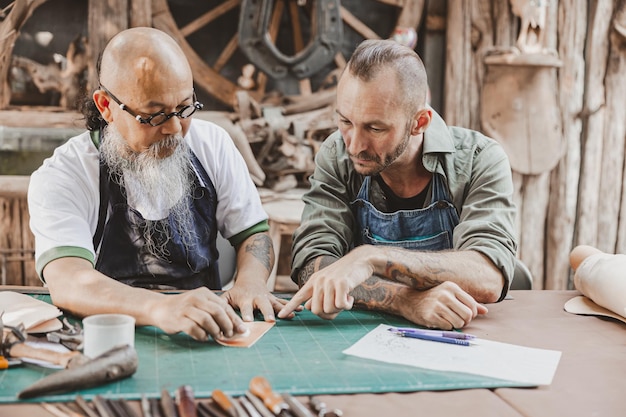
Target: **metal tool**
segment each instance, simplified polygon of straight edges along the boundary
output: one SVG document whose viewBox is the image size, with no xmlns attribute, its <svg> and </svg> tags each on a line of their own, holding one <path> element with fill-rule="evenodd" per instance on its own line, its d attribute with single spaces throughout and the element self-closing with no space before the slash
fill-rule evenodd
<svg viewBox="0 0 626 417">
<path fill-rule="evenodd" d="M 101 417 L 115 417 L 113 410 L 110 407 L 106 400 L 106 399 L 99 395 L 96 395 L 93 400 L 93 404 L 94 404 L 97 411 Z"/>
<path fill-rule="evenodd" d="M 310 406 L 317 412 L 318 417 L 339 417 L 343 416 L 343 412 L 339 409 L 327 410 L 326 404 L 318 399 L 312 397 L 309 401 Z"/>
<path fill-rule="evenodd" d="M 251 417 L 263 417 L 262 415 L 246 396 L 242 396 L 238 398 L 238 399 L 240 403 L 245 410 L 248 416 Z"/>
<path fill-rule="evenodd" d="M 198 409 L 202 417 L 206 416 L 211 417 L 228 417 L 228 415 L 216 404 L 214 400 L 209 401 L 203 401 L 198 404 Z"/>
<path fill-rule="evenodd" d="M 136 372 L 138 365 L 138 357 L 134 348 L 127 345 L 115 348 L 77 367 L 62 370 L 44 377 L 19 393 L 18 398 L 22 399 L 35 397 L 48 394 L 88 388 L 128 377 Z"/>
<path fill-rule="evenodd" d="M 249 391 L 245 391 L 245 396 L 261 415 L 263 417 L 274 417 L 273 413 L 266 407 L 260 399 Z"/>
<path fill-rule="evenodd" d="M 91 407 L 89 405 L 82 396 L 78 395 L 75 399 L 76 404 L 84 414 L 88 417 L 100 417 L 97 411 L 96 411 Z"/>
<path fill-rule="evenodd" d="M 315 417 L 313 413 L 308 409 L 294 397 L 288 393 L 284 393 L 282 396 L 287 404 L 288 404 L 289 408 L 296 417 Z"/>
<path fill-rule="evenodd" d="M 77 367 L 87 362 L 88 358 L 76 351 L 66 352 L 59 352 L 52 350 L 40 348 L 35 348 L 25 343 L 27 338 L 27 333 L 22 323 L 16 326 L 3 325 L 2 317 L 2 313 L 0 313 L 0 331 L 1 335 L 0 342 L 0 354 L 8 358 L 40 360 L 67 368 Z"/>
<path fill-rule="evenodd" d="M 62 403 L 56 404 L 56 405 L 45 403 L 41 403 L 42 407 L 52 414 L 57 417 L 82 417 L 82 414 L 76 412 L 71 409 Z"/>
<path fill-rule="evenodd" d="M 49 332 L 46 335 L 48 341 L 54 343 L 59 343 L 71 350 L 82 350 L 84 338 L 82 327 L 79 324 L 73 325 L 69 322 L 67 318 L 63 318 L 62 322 L 63 324 L 63 328 L 57 331 Z"/>
<path fill-rule="evenodd" d="M 162 416 L 159 399 L 157 398 L 151 398 L 149 399 L 150 413 L 151 417 L 162 417 Z M 145 416 L 143 417 L 147 417 L 149 416 Z"/>
</svg>

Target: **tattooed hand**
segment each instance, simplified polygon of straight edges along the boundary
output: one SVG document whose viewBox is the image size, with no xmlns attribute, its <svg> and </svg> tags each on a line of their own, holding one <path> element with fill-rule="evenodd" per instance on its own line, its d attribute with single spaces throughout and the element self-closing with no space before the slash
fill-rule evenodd
<svg viewBox="0 0 626 417">
<path fill-rule="evenodd" d="M 339 260 L 324 268 L 313 273 L 302 287 L 278 314 L 278 318 L 284 318 L 290 315 L 301 303 L 305 302 L 305 307 L 315 314 L 326 319 L 332 319 L 343 310 L 350 310 L 355 299 L 349 294 L 353 289 L 373 275 L 373 268 L 365 259 L 367 258 L 359 255 L 360 250 L 356 249 Z M 299 276 L 301 282 L 305 276 Z"/>
</svg>

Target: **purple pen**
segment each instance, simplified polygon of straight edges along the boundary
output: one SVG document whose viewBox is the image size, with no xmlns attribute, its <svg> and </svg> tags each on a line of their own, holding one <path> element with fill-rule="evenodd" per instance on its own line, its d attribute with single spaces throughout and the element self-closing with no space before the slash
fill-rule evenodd
<svg viewBox="0 0 626 417">
<path fill-rule="evenodd" d="M 439 342 L 464 346 L 470 346 L 470 341 L 466 340 L 445 337 L 422 333 L 408 332 L 404 332 L 401 331 L 397 332 L 393 332 L 403 337 L 407 337 L 412 338 L 424 340 Z"/>
<path fill-rule="evenodd" d="M 434 330 L 428 329 L 406 328 L 401 327 L 397 328 L 392 327 L 388 329 L 391 331 L 399 332 L 414 333 L 425 334 L 434 336 L 445 337 L 456 339 L 466 340 L 470 340 L 475 338 L 475 336 L 470 334 L 452 331 Z"/>
</svg>

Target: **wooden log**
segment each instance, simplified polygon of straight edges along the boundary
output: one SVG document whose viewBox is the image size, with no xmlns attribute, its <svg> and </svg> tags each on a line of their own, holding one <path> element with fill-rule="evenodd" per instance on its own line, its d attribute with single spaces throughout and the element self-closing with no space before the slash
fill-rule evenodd
<svg viewBox="0 0 626 417">
<path fill-rule="evenodd" d="M 80 113 L 73 111 L 65 111 L 59 107 L 55 108 L 46 107 L 46 109 L 29 106 L 30 107 L 22 107 L 14 109 L 0 111 L 0 126 L 11 127 L 53 128 L 85 128 L 85 123 L 83 117 Z"/>
<path fill-rule="evenodd" d="M 176 40 L 184 52 L 190 64 L 195 82 L 204 90 L 223 103 L 231 107 L 235 107 L 235 87 L 231 82 L 219 74 L 206 64 L 202 59 L 191 47 L 183 36 L 179 32 L 177 26 L 170 13 L 166 0 L 153 0 L 152 6 L 153 12 L 153 26 L 167 33 Z"/>
<path fill-rule="evenodd" d="M 507 1 L 495 1 L 493 4 L 493 14 L 495 18 L 494 29 L 494 44 L 501 48 L 510 48 L 514 43 L 514 39 L 516 39 L 516 28 L 511 11 L 510 3 Z"/>
<path fill-rule="evenodd" d="M 88 54 L 88 91 L 93 91 L 98 87 L 99 79 L 96 69 L 96 65 L 98 57 L 110 39 L 119 32 L 128 28 L 130 20 L 129 15 L 129 7 L 128 0 L 89 0 L 88 5 L 88 37 L 89 41 Z M 103 22 L 103 17 L 107 18 Z"/>
<path fill-rule="evenodd" d="M 558 53 L 564 63 L 559 70 L 558 84 L 559 92 L 559 107 L 561 114 L 563 134 L 566 145 L 566 153 L 551 175 L 550 199 L 546 232 L 546 289 L 567 289 L 570 285 L 569 253 L 573 246 L 576 224 L 576 214 L 581 161 L 581 145 L 582 121 L 580 116 L 583 106 L 585 67 L 584 42 L 587 25 L 587 8 L 578 6 L 578 0 L 561 0 L 558 7 L 562 22 L 558 28 L 559 47 Z"/>
<path fill-rule="evenodd" d="M 23 282 L 22 285 L 33 286 L 43 285 L 36 272 L 34 255 L 35 245 L 35 239 L 33 234 L 30 229 L 30 217 L 26 198 L 21 198 L 19 202 L 20 223 L 21 229 L 22 243 L 21 247 L 22 251 L 20 255 L 21 261 Z"/>
<path fill-rule="evenodd" d="M 606 89 L 606 109 L 604 123 L 604 131 L 599 196 L 601 200 L 601 213 L 598 217 L 598 236 L 597 247 L 601 250 L 608 253 L 615 253 L 617 244 L 619 225 L 624 223 L 625 219 L 619 215 L 623 204 L 622 193 L 624 174 L 624 160 L 626 129 L 626 110 L 624 106 L 624 97 L 626 97 L 626 85 L 623 78 L 626 73 L 626 22 L 626 7 L 623 2 L 619 2 L 618 11 L 612 14 L 614 18 L 609 28 L 609 54 L 606 74 L 604 78 Z"/>
<path fill-rule="evenodd" d="M 29 219 L 26 197 L 29 181 L 29 176 L 0 176 L 0 276 L 2 284 L 15 285 L 42 285 L 36 274 L 34 264 L 34 237 L 30 231 L 28 223 Z"/>
<path fill-rule="evenodd" d="M 410 28 L 417 29 L 422 18 L 424 12 L 425 0 L 412 0 L 405 3 L 397 21 L 397 26 Z"/>
<path fill-rule="evenodd" d="M 446 61 L 452 64 L 445 67 L 444 108 L 444 118 L 448 124 L 467 127 L 471 125 L 470 111 L 466 111 L 469 107 L 468 99 L 471 81 L 469 80 L 471 53 L 471 18 L 471 2 L 460 0 L 449 0 L 448 5 L 448 20 L 446 30 L 447 45 L 446 54 Z"/>
<path fill-rule="evenodd" d="M 619 220 L 617 230 L 617 239 L 615 247 L 615 253 L 626 254 L 626 168 L 625 166 L 622 175 L 622 181 L 621 204 L 619 215 Z M 611 35 L 611 50 L 612 54 L 616 47 L 621 47 L 624 52 L 624 41 L 626 38 L 626 6 L 622 1 L 616 10 L 613 25 L 614 32 Z M 623 65 L 624 55 L 615 53 L 617 59 L 620 67 Z M 623 89 L 623 80 L 619 87 Z M 618 73 L 611 71 L 617 77 Z M 622 77 L 625 72 L 621 71 Z M 620 122 L 623 126 L 624 121 Z"/>
<path fill-rule="evenodd" d="M 484 0 L 469 2 L 461 0 L 451 0 L 448 4 L 448 18 L 446 34 L 447 43 L 445 76 L 444 117 L 449 125 L 460 126 L 480 131 L 480 94 L 483 76 L 485 72 L 483 60 L 484 55 L 494 47 L 493 28 L 493 18 L 490 13 L 491 9 L 490 1 Z"/>
<path fill-rule="evenodd" d="M 613 7 L 611 1 L 599 1 L 590 4 L 589 27 L 586 45 L 586 71 L 585 100 L 581 116 L 587 118 L 583 135 L 582 171 L 580 179 L 577 232 L 577 244 L 583 244 L 597 246 L 598 242 L 598 220 L 600 213 L 600 201 L 604 206 L 604 198 L 599 194 L 602 157 L 606 111 L 604 78 L 606 73 L 608 53 L 608 32 Z M 604 246 L 598 249 L 605 251 Z"/>
<path fill-rule="evenodd" d="M 527 175 L 523 176 L 523 205 L 518 212 L 523 232 L 523 238 L 520 245 L 519 252 L 519 256 L 530 270 L 533 277 L 533 289 L 545 289 L 545 272 L 544 268 L 545 258 L 544 246 L 545 238 L 545 227 L 549 197 L 549 186 L 550 172 L 537 175 Z"/>
<path fill-rule="evenodd" d="M 130 11 L 130 27 L 152 27 L 152 0 L 131 0 Z"/>
<path fill-rule="evenodd" d="M 0 195 L 5 198 L 18 199 L 18 198 L 25 199 L 27 195 L 27 191 L 29 183 L 30 177 L 28 176 L 20 176 L 0 175 Z"/>
<path fill-rule="evenodd" d="M 0 51 L 3 51 L 0 55 L 0 109 L 7 108 L 10 102 L 11 94 L 11 90 L 8 81 L 9 72 L 11 65 L 11 58 L 16 39 L 19 35 L 21 29 L 32 13 L 39 5 L 43 4 L 46 0 L 15 0 L 6 16 L 5 15 L 0 23 Z"/>
</svg>

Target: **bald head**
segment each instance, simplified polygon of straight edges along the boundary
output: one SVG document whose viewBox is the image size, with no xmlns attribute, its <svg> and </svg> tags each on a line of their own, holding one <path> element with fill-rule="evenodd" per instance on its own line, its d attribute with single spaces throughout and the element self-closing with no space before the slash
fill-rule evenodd
<svg viewBox="0 0 626 417">
<path fill-rule="evenodd" d="M 100 67 L 100 82 L 108 88 L 118 91 L 130 85 L 137 87 L 144 91 L 149 91 L 155 88 L 173 85 L 188 84 L 191 88 L 193 79 L 189 64 L 183 51 L 169 35 L 157 29 L 145 27 L 139 27 L 122 31 L 113 37 L 107 45 L 103 52 Z"/>
</svg>

